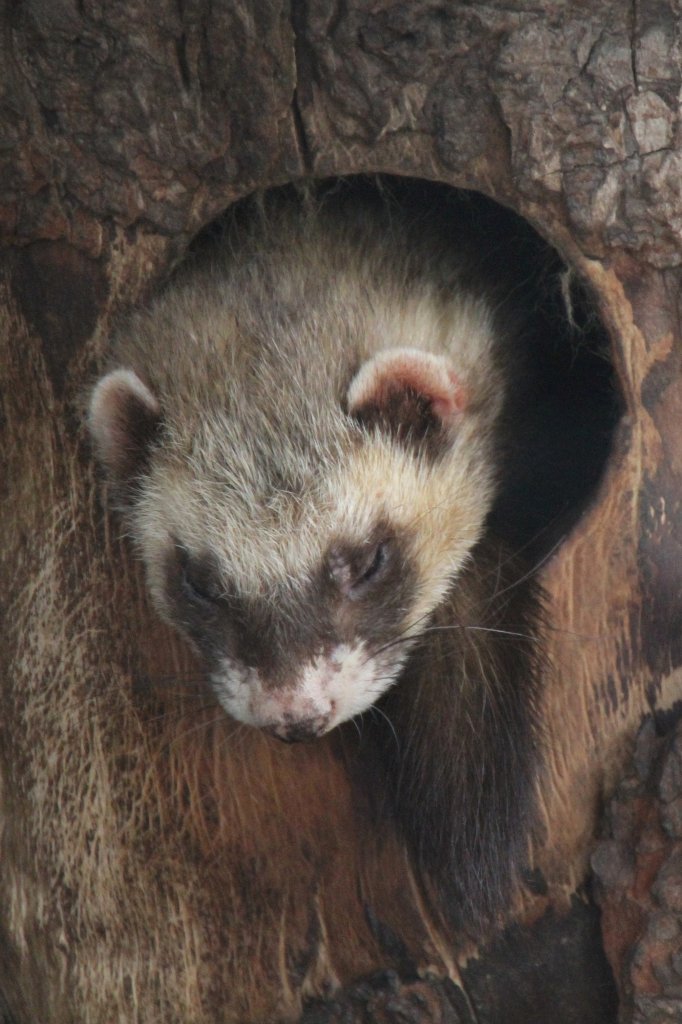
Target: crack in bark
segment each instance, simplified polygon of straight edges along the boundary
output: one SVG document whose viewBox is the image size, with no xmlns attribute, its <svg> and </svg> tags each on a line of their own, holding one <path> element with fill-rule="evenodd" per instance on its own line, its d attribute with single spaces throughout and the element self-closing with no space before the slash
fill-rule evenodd
<svg viewBox="0 0 682 1024">
<path fill-rule="evenodd" d="M 639 28 L 639 0 L 632 0 L 630 10 L 630 42 L 631 64 L 635 95 L 640 94 L 640 87 L 638 77 L 636 50 Z"/>
<path fill-rule="evenodd" d="M 183 31 L 179 37 L 175 40 L 175 48 L 177 61 L 182 85 L 186 92 L 191 92 L 191 74 L 187 57 L 187 34 Z"/>
<path fill-rule="evenodd" d="M 290 10 L 290 21 L 293 38 L 294 82 L 291 103 L 292 116 L 295 135 L 300 158 L 306 174 L 312 175 L 314 164 L 313 151 L 306 126 L 301 104 L 300 95 L 301 67 L 312 62 L 304 55 L 304 42 L 307 8 L 307 4 L 302 0 L 295 0 Z"/>
</svg>

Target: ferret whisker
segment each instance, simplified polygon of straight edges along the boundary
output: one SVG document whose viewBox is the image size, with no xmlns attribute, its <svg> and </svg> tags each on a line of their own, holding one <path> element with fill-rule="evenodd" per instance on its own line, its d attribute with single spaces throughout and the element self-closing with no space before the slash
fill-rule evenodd
<svg viewBox="0 0 682 1024">
<path fill-rule="evenodd" d="M 494 627 L 490 627 L 456 623 L 448 625 L 435 625 L 424 629 L 421 635 L 438 632 L 443 633 L 455 630 L 462 630 L 472 632 L 483 632 L 527 640 L 536 643 L 540 643 L 540 638 L 530 634 L 512 630 L 499 629 Z"/>
<path fill-rule="evenodd" d="M 225 714 L 221 709 L 218 714 L 207 720 L 202 720 L 195 724 L 190 728 L 172 737 L 164 746 L 165 749 L 171 750 L 179 744 L 183 743 L 191 736 L 196 733 L 206 732 L 219 723 L 225 720 Z"/>
<path fill-rule="evenodd" d="M 357 732 L 359 740 L 362 739 L 362 732 L 361 723 L 358 718 L 358 716 L 354 716 L 351 721 Z"/>
<path fill-rule="evenodd" d="M 375 657 L 394 646 L 398 644 L 411 642 L 419 638 L 422 632 L 416 632 L 420 622 L 429 619 L 432 613 L 428 612 L 418 618 L 410 621 L 388 641 L 378 647 L 372 649 L 368 657 Z"/>
<path fill-rule="evenodd" d="M 389 717 L 378 704 L 371 704 L 368 710 L 373 714 L 377 714 L 385 720 L 390 730 L 394 740 L 397 754 L 400 755 L 401 747 L 400 741 L 394 725 Z"/>
<path fill-rule="evenodd" d="M 147 687 L 133 689 L 132 693 L 139 697 L 145 697 L 161 699 L 179 698 L 183 697 L 189 699 L 203 699 L 209 691 L 204 681 L 196 685 L 180 681 L 174 684 L 170 682 L 160 684 L 154 683 Z"/>
<path fill-rule="evenodd" d="M 550 560 L 566 538 L 561 537 L 548 551 L 522 575 L 501 590 L 496 589 L 490 599 L 489 605 L 505 594 L 513 590 L 538 574 L 541 568 Z M 511 561 L 513 557 L 511 555 L 507 561 Z"/>
<path fill-rule="evenodd" d="M 375 650 L 368 652 L 368 653 L 363 660 L 363 664 L 367 664 L 373 659 L 393 648 L 402 644 L 407 645 L 416 638 L 411 635 L 399 636 L 388 641 Z"/>
<path fill-rule="evenodd" d="M 220 738 L 217 745 L 220 751 L 229 746 L 230 753 L 237 753 L 243 750 L 249 735 L 255 730 L 245 724 L 233 719 L 229 718 L 226 713 L 223 713 L 224 722 L 231 722 L 233 727 Z"/>
<path fill-rule="evenodd" d="M 175 705 L 166 707 L 157 714 L 145 716 L 145 723 L 152 724 L 164 721 L 170 723 L 183 720 L 192 720 L 196 721 L 197 716 L 209 710 L 214 710 L 216 707 L 215 702 L 207 700 L 206 702 L 199 705 L 194 704 L 186 708 L 179 705 Z"/>
</svg>

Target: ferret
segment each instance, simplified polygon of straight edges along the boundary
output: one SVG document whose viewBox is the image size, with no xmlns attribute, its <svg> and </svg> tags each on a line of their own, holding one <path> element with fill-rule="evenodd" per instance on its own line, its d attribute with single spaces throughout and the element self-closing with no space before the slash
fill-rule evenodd
<svg viewBox="0 0 682 1024">
<path fill-rule="evenodd" d="M 515 386 L 516 315 L 490 282 L 475 280 L 466 244 L 433 217 L 418 218 L 377 197 L 348 199 L 331 193 L 323 197 L 259 199 L 227 225 L 207 256 L 189 262 L 149 306 L 131 315 L 115 342 L 112 366 L 91 391 L 88 420 L 93 443 L 144 565 L 151 598 L 162 617 L 182 632 L 203 659 L 214 695 L 230 716 L 288 742 L 313 739 L 364 713 L 361 746 L 379 769 L 399 830 L 455 919 L 488 920 L 503 907 L 524 855 L 537 756 L 538 596 L 517 562 L 485 529 L 500 477 L 500 432 L 505 404 Z"/>
</svg>

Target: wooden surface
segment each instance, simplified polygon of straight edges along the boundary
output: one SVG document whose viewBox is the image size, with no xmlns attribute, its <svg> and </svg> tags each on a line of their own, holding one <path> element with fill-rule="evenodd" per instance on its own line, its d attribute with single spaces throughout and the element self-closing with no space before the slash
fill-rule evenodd
<svg viewBox="0 0 682 1024">
<path fill-rule="evenodd" d="M 7 248 L 0 306 L 2 396 L 1 695 L 2 849 L 0 860 L 0 988 L 16 1023 L 296 1020 L 410 1020 L 604 1024 L 614 1016 L 609 974 L 600 959 L 597 915 L 579 892 L 594 844 L 600 800 L 623 774 L 642 715 L 674 705 L 682 693 L 680 268 L 682 249 L 679 5 L 671 0 L 558 4 L 308 3 L 291 11 L 276 3 L 32 1 L 7 6 L 0 38 L 0 225 Z M 147 609 L 141 576 L 115 523 L 104 516 L 82 425 L 82 394 L 103 356 L 113 315 L 151 291 L 193 234 L 242 194 L 304 175 L 323 176 L 371 171 L 415 176 L 482 191 L 525 216 L 590 283 L 609 335 L 624 409 L 600 488 L 576 527 L 541 569 L 551 600 L 550 662 L 542 710 L 550 753 L 540 786 L 544 828 L 533 849 L 533 884 L 519 897 L 519 925 L 476 958 L 464 937 L 448 935 L 427 910 L 399 844 L 354 795 L 335 740 L 292 750 L 229 724 L 195 686 L 198 669 Z M 625 952 L 611 917 L 606 946 L 622 987 Z M 628 995 L 621 1020 L 657 1020 L 635 1013 Z"/>
</svg>

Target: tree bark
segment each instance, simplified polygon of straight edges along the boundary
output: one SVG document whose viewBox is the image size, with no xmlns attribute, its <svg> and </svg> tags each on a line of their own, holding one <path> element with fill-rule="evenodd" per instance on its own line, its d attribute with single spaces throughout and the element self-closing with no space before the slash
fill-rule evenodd
<svg viewBox="0 0 682 1024">
<path fill-rule="evenodd" d="M 582 891 L 597 830 L 598 807 L 625 770 L 642 716 L 672 707 L 682 694 L 680 266 L 682 217 L 680 9 L 676 0 L 574 2 L 458 4 L 312 0 L 288 6 L 274 2 L 18 0 L 1 14 L 0 225 L 6 245 L 0 298 L 2 471 L 2 815 L 0 983 L 8 1022 L 168 1022 L 408 1020 L 606 1024 L 615 1006 L 594 912 Z M 113 317 L 151 292 L 196 232 L 241 195 L 293 179 L 368 172 L 408 175 L 479 191 L 522 214 L 589 283 L 608 331 L 625 408 L 608 466 L 589 510 L 541 571 L 551 601 L 550 664 L 541 711 L 550 756 L 540 787 L 544 827 L 533 851 L 533 884 L 519 894 L 516 925 L 479 951 L 434 918 L 396 837 L 359 806 L 333 740 L 288 750 L 230 724 L 177 685 L 199 672 L 184 649 L 148 611 L 139 567 L 102 508 L 82 424 L 82 394 L 104 357 Z M 625 932 L 619 927 L 626 899 L 609 902 L 606 946 L 622 995 L 621 1021 L 656 1020 L 631 993 L 643 980 L 623 967 L 647 928 L 648 910 Z M 659 990 L 679 1010 L 680 991 L 671 951 Z M 680 879 L 678 833 L 667 877 Z M 601 847 L 598 873 L 610 888 Z M 681 907 L 666 904 L 678 929 Z M 628 851 L 638 840 L 617 835 Z"/>
</svg>

